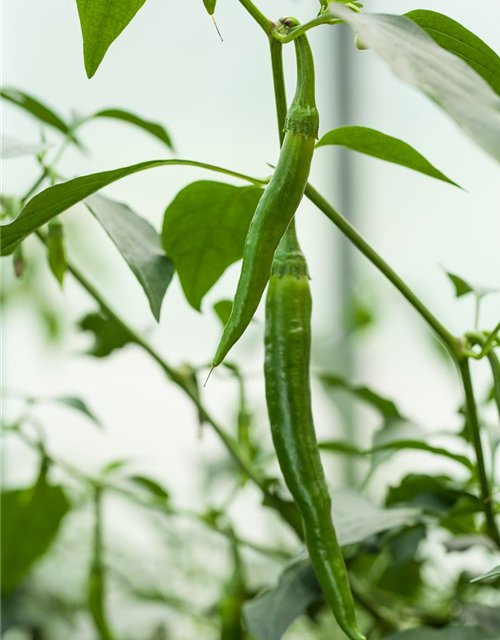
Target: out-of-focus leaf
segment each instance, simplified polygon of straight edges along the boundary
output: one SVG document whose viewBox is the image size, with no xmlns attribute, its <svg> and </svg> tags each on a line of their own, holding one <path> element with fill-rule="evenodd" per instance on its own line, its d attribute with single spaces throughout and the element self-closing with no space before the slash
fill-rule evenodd
<svg viewBox="0 0 500 640">
<path fill-rule="evenodd" d="M 2 160 L 10 159 L 27 156 L 36 156 L 49 148 L 49 145 L 42 143 L 28 143 L 9 136 L 2 135 L 0 143 Z"/>
<path fill-rule="evenodd" d="M 399 139 L 370 128 L 358 126 L 347 126 L 332 130 L 323 136 L 316 145 L 318 147 L 330 145 L 340 146 L 392 163 L 400 165 L 455 186 L 459 186 L 431 164 L 428 160 L 407 143 Z"/>
<path fill-rule="evenodd" d="M 414 560 L 403 565 L 395 566 L 391 564 L 385 570 L 376 583 L 383 591 L 395 594 L 410 599 L 417 599 L 421 591 L 422 586 L 421 563 Z"/>
<path fill-rule="evenodd" d="M 390 539 L 388 543 L 393 567 L 400 568 L 414 560 L 419 546 L 421 542 L 427 536 L 427 530 L 424 525 L 420 524 L 410 527 L 405 527 Z"/>
<path fill-rule="evenodd" d="M 149 133 L 162 142 L 171 149 L 173 149 L 171 138 L 166 130 L 161 124 L 147 120 L 137 115 L 121 109 L 105 109 L 96 113 L 88 119 L 108 118 L 122 121 L 133 125 Z"/>
<path fill-rule="evenodd" d="M 354 395 L 371 406 L 375 409 L 380 412 L 383 417 L 387 419 L 394 418 L 403 418 L 394 402 L 384 397 L 365 386 L 356 385 L 339 375 L 333 374 L 321 373 L 318 377 L 328 388 L 340 388 Z"/>
<path fill-rule="evenodd" d="M 233 304 L 231 300 L 221 300 L 214 304 L 213 309 L 224 327 L 230 316 L 232 308 L 232 304 Z"/>
<path fill-rule="evenodd" d="M 387 636 L 386 640 L 498 640 L 498 633 L 492 634 L 479 627 L 453 625 L 442 629 L 436 629 L 429 627 L 422 627 L 401 632 Z"/>
<path fill-rule="evenodd" d="M 100 428 L 102 427 L 102 424 L 93 412 L 83 400 L 77 397 L 65 396 L 55 398 L 51 401 L 58 403 L 66 405 L 88 417 L 94 424 Z"/>
<path fill-rule="evenodd" d="M 125 467 L 126 465 L 130 463 L 130 458 L 121 458 L 123 459 L 114 460 L 108 463 L 101 469 L 100 474 L 102 476 L 106 476 L 112 474 L 117 471 L 119 471 Z"/>
<path fill-rule="evenodd" d="M 500 57 L 485 43 L 481 39 L 459 23 L 445 15 L 430 10 L 414 10 L 405 15 L 427 32 L 441 47 L 460 57 L 478 73 L 493 89 L 500 96 Z"/>
<path fill-rule="evenodd" d="M 495 578 L 500 577 L 500 565 L 479 576 L 472 580 L 473 583 L 485 580 L 492 578 Z"/>
<path fill-rule="evenodd" d="M 286 567 L 280 577 L 276 587 L 266 590 L 260 595 L 245 604 L 243 608 L 245 621 L 249 632 L 258 640 L 280 640 L 292 622 L 303 613 L 312 604 L 322 598 L 322 592 L 309 560 L 301 560 Z"/>
<path fill-rule="evenodd" d="M 358 543 L 374 535 L 397 527 L 414 525 L 419 518 L 420 510 L 415 508 L 398 508 L 384 509 L 372 503 L 369 499 L 353 490 L 346 489 L 332 492 L 332 505 L 333 519 L 340 546 L 345 546 Z"/>
<path fill-rule="evenodd" d="M 128 205 L 115 201 L 95 193 L 84 202 L 103 227 L 120 252 L 141 285 L 149 301 L 152 313 L 159 322 L 162 302 L 166 291 L 172 279 L 174 271 L 174 266 L 172 262 L 164 253 L 159 235 L 149 222 L 135 213 Z"/>
<path fill-rule="evenodd" d="M 463 552 L 475 546 L 481 546 L 491 550 L 496 550 L 496 545 L 487 535 L 476 534 L 456 535 L 443 543 L 447 552 Z"/>
<path fill-rule="evenodd" d="M 63 119 L 50 108 L 31 96 L 23 92 L 13 88 L 8 88 L 4 87 L 0 93 L 1 97 L 5 99 L 26 111 L 40 121 L 58 130 L 65 135 L 70 135 L 70 127 Z"/>
<path fill-rule="evenodd" d="M 500 289 L 498 288 L 485 287 L 480 285 L 470 283 L 455 274 L 446 271 L 446 274 L 454 285 L 456 297 L 461 297 L 470 293 L 473 293 L 480 298 L 493 293 L 498 293 Z"/>
<path fill-rule="evenodd" d="M 88 315 L 79 321 L 78 325 L 82 331 L 86 331 L 92 333 L 95 339 L 94 344 L 89 351 L 90 354 L 98 358 L 108 356 L 114 351 L 123 347 L 132 342 L 131 338 L 127 332 L 110 320 L 104 314 L 96 312 Z"/>
<path fill-rule="evenodd" d="M 200 310 L 203 297 L 218 280 L 227 268 L 242 257 L 245 238 L 252 218 L 263 191 L 260 187 L 236 187 L 228 184 L 211 181 L 200 181 L 191 184 L 178 193 L 165 212 L 162 236 L 164 249 L 173 260 L 187 300 L 196 310 Z"/>
<path fill-rule="evenodd" d="M 35 485 L 28 489 L 6 491 L 1 493 L 2 521 L 1 569 L 1 587 L 3 595 L 12 592 L 27 576 L 34 563 L 47 552 L 57 535 L 61 522 L 70 509 L 70 504 L 62 487 L 48 484 L 45 470 L 43 470 Z"/>
<path fill-rule="evenodd" d="M 49 230 L 46 240 L 47 256 L 50 269 L 61 287 L 63 286 L 64 277 L 67 269 L 66 254 L 65 249 L 63 229 L 62 224 L 56 220 L 54 220 L 49 223 Z"/>
<path fill-rule="evenodd" d="M 428 34 L 410 19 L 402 16 L 375 14 L 358 14 L 333 2 L 329 7 L 332 14 L 348 23 L 357 34 L 365 47 L 369 47 L 387 61 L 398 76 L 403 80 L 421 90 L 449 114 L 470 138 L 496 159 L 500 161 L 500 97 L 496 94 L 488 83 L 460 58 L 439 46 Z"/>
<path fill-rule="evenodd" d="M 148 477 L 141 475 L 136 475 L 128 478 L 129 481 L 138 486 L 146 490 L 153 496 L 157 499 L 159 499 L 162 501 L 168 501 L 169 497 L 169 493 L 157 482 Z"/>
<path fill-rule="evenodd" d="M 89 79 L 94 75 L 113 41 L 120 35 L 144 4 L 146 0 L 99 0 L 77 0 L 77 4 L 81 27 L 83 40 L 85 68 Z"/>
<path fill-rule="evenodd" d="M 471 623 L 478 625 L 483 629 L 491 633 L 498 633 L 500 629 L 500 608 L 492 606 L 477 604 L 466 604 L 462 609 L 461 621 L 465 623 Z"/>
</svg>

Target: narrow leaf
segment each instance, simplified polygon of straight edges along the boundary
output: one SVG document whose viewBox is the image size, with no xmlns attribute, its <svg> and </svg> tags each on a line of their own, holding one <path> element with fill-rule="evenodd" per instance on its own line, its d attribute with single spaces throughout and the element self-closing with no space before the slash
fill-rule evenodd
<svg viewBox="0 0 500 640">
<path fill-rule="evenodd" d="M 173 149 L 173 145 L 169 135 L 163 126 L 158 123 L 146 120 L 130 112 L 119 109 L 105 109 L 94 114 L 90 119 L 106 118 L 119 120 L 133 125 L 149 133 L 165 144 L 171 149 Z"/>
<path fill-rule="evenodd" d="M 84 401 L 79 398 L 75 397 L 67 396 L 55 398 L 51 401 L 58 403 L 66 405 L 88 417 L 97 427 L 103 427 L 100 421 L 93 412 Z"/>
<path fill-rule="evenodd" d="M 44 470 L 35 485 L 28 489 L 6 491 L 1 493 L 2 519 L 1 573 L 1 588 L 3 594 L 12 592 L 26 577 L 35 562 L 47 552 L 55 538 L 64 517 L 70 509 L 70 504 L 62 488 L 48 484 Z"/>
<path fill-rule="evenodd" d="M 335 145 L 345 147 L 352 150 L 396 164 L 403 166 L 431 177 L 444 181 L 455 186 L 459 186 L 436 168 L 424 157 L 411 146 L 399 139 L 370 128 L 357 126 L 348 126 L 332 130 L 320 139 L 316 147 Z"/>
<path fill-rule="evenodd" d="M 91 313 L 78 322 L 80 330 L 92 333 L 94 337 L 94 343 L 92 347 L 89 351 L 89 354 L 99 358 L 108 356 L 114 351 L 123 347 L 132 342 L 130 335 L 101 313 Z"/>
<path fill-rule="evenodd" d="M 164 250 L 173 260 L 187 299 L 196 310 L 200 310 L 203 297 L 217 281 L 227 268 L 242 257 L 245 238 L 252 218 L 263 191 L 260 187 L 237 187 L 227 184 L 210 181 L 200 181 L 191 184 L 178 193 L 165 212 L 162 236 Z"/>
<path fill-rule="evenodd" d="M 365 386 L 356 385 L 348 381 L 344 378 L 335 374 L 322 374 L 317 377 L 328 387 L 331 388 L 340 388 L 352 394 L 368 404 L 381 413 L 384 418 L 403 418 L 394 402 L 384 397 Z"/>
<path fill-rule="evenodd" d="M 81 26 L 83 41 L 85 68 L 89 79 L 95 74 L 109 47 L 127 26 L 147 0 L 77 0 L 77 5 Z"/>
<path fill-rule="evenodd" d="M 53 220 L 49 225 L 49 229 L 46 241 L 48 264 L 53 274 L 61 287 L 63 286 L 64 277 L 67 269 L 66 255 L 64 242 L 63 227 L 58 221 Z"/>
<path fill-rule="evenodd" d="M 461 278 L 453 273 L 447 272 L 447 275 L 453 284 L 455 288 L 455 293 L 457 298 L 465 295 L 469 293 L 473 293 L 474 289 L 471 285 Z"/>
<path fill-rule="evenodd" d="M 493 89 L 500 96 L 500 56 L 477 36 L 459 23 L 445 15 L 430 10 L 414 10 L 405 15 L 427 32 L 441 47 L 460 57 L 478 73 Z"/>
<path fill-rule="evenodd" d="M 331 13 L 349 24 L 363 43 L 385 59 L 400 78 L 424 92 L 451 116 L 467 135 L 491 155 L 500 161 L 500 98 L 485 80 L 460 58 L 439 46 L 430 36 L 413 21 L 403 16 L 375 14 L 359 14 L 333 2 L 330 6 Z"/>
<path fill-rule="evenodd" d="M 496 578 L 500 577 L 500 565 L 496 567 L 470 581 L 473 583 L 478 582 L 492 578 Z"/>
<path fill-rule="evenodd" d="M 169 499 L 169 493 L 157 482 L 148 477 L 140 475 L 135 475 L 128 478 L 129 481 L 146 490 L 154 497 L 164 502 Z"/>
<path fill-rule="evenodd" d="M 192 166 L 229 175 L 252 182 L 252 178 L 213 165 L 187 160 L 153 160 L 109 171 L 82 176 L 69 181 L 50 187 L 33 197 L 26 205 L 18 217 L 11 224 L 0 226 L 0 255 L 7 255 L 13 252 L 16 246 L 29 235 L 48 222 L 57 215 L 77 204 L 111 183 L 133 174 L 153 168 L 165 166 Z"/>
<path fill-rule="evenodd" d="M 70 128 L 66 122 L 57 114 L 51 109 L 36 99 L 23 92 L 13 88 L 4 88 L 0 92 L 1 97 L 5 99 L 26 111 L 40 121 L 58 130 L 67 136 L 70 132 Z"/>
<path fill-rule="evenodd" d="M 2 135 L 0 143 L 1 149 L 1 155 L 3 160 L 29 156 L 35 156 L 43 152 L 51 146 L 43 143 L 28 143 L 9 136 Z"/>
<path fill-rule="evenodd" d="M 141 285 L 149 301 L 152 313 L 158 322 L 160 318 L 161 306 L 166 291 L 172 279 L 174 271 L 174 266 L 171 260 L 164 253 L 159 235 L 149 222 L 138 215 L 127 205 L 97 194 L 86 199 L 85 203 L 103 227 L 120 252 Z"/>
</svg>

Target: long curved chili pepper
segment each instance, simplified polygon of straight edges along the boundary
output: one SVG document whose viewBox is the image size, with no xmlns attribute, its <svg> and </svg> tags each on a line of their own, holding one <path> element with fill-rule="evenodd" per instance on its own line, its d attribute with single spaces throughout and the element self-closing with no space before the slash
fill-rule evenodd
<svg viewBox="0 0 500 640">
<path fill-rule="evenodd" d="M 305 539 L 310 559 L 322 589 L 340 627 L 351 640 L 363 640 L 363 636 L 357 627 L 354 605 L 346 569 L 331 517 L 331 500 L 321 461 L 314 427 L 311 404 L 310 375 L 311 313 L 312 306 L 307 265 L 298 243 L 293 220 L 276 253 L 266 303 L 265 356 L 265 375 L 267 404 L 275 450 L 284 478 L 302 517 Z"/>
<path fill-rule="evenodd" d="M 285 126 L 285 136 L 276 170 L 259 203 L 249 228 L 245 242 L 242 267 L 230 317 L 226 325 L 213 361 L 214 368 L 220 364 L 234 344 L 238 341 L 253 317 L 269 279 L 274 255 L 279 244 L 302 199 L 309 175 L 319 124 L 319 117 L 315 102 L 315 85 L 313 57 L 307 38 L 304 34 L 295 40 L 297 63 L 297 87 L 294 99 L 288 111 Z M 299 23 L 293 19 L 282 19 L 282 23 L 287 29 Z"/>
</svg>

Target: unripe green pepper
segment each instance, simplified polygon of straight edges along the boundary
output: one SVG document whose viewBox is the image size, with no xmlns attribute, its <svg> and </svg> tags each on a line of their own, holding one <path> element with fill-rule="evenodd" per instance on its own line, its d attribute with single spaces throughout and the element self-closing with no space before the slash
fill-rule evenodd
<svg viewBox="0 0 500 640">
<path fill-rule="evenodd" d="M 311 315 L 312 306 L 307 265 L 298 243 L 293 221 L 276 253 L 266 303 L 265 356 L 265 375 L 267 404 L 275 450 L 286 483 L 302 516 L 305 539 L 310 559 L 321 587 L 340 627 L 351 640 L 363 640 L 363 636 L 357 627 L 354 604 L 341 549 L 338 544 L 331 516 L 331 500 L 321 461 L 314 427 L 311 404 L 310 375 Z"/>
<path fill-rule="evenodd" d="M 230 317 L 226 325 L 212 365 L 217 367 L 241 336 L 253 317 L 269 280 L 274 254 L 302 199 L 308 178 L 319 126 L 319 117 L 315 102 L 315 89 L 314 66 L 311 50 L 306 36 L 302 35 L 295 40 L 297 63 L 297 90 L 293 101 L 288 111 L 285 126 L 285 135 L 278 163 L 272 178 L 261 199 L 251 222 L 245 242 L 241 272 Z M 292 18 L 282 20 L 283 27 L 290 28 L 298 23 Z"/>
</svg>

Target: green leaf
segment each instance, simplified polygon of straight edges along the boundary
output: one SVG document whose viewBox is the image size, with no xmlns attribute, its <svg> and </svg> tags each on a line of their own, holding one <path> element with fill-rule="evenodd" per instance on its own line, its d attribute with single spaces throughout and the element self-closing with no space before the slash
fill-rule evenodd
<svg viewBox="0 0 500 640">
<path fill-rule="evenodd" d="M 122 469 L 130 463 L 130 458 L 121 458 L 123 459 L 118 459 L 110 462 L 103 466 L 100 472 L 100 476 L 106 476 L 111 474 Z"/>
<path fill-rule="evenodd" d="M 159 322 L 163 298 L 174 274 L 174 266 L 171 260 L 164 253 L 159 235 L 149 222 L 138 215 L 127 205 L 96 194 L 87 199 L 85 203 L 103 227 L 120 252 L 141 285 L 149 301 L 152 313 Z"/>
<path fill-rule="evenodd" d="M 84 200 L 101 189 L 114 182 L 130 175 L 153 168 L 165 166 L 192 166 L 230 175 L 253 183 L 253 179 L 238 173 L 212 165 L 188 160 L 152 160 L 114 170 L 82 176 L 61 184 L 50 187 L 33 197 L 26 205 L 18 217 L 11 224 L 0 226 L 0 255 L 7 255 L 13 252 L 16 246 L 32 233 L 56 216 Z"/>
<path fill-rule="evenodd" d="M 63 231 L 62 224 L 54 220 L 49 225 L 49 229 L 46 241 L 47 254 L 49 266 L 53 274 L 62 288 L 63 285 L 64 278 L 67 268 L 66 256 Z"/>
<path fill-rule="evenodd" d="M 13 88 L 4 88 L 0 92 L 1 97 L 5 99 L 26 111 L 40 121 L 58 130 L 68 136 L 70 132 L 70 126 L 58 115 L 51 109 L 36 99 L 23 92 Z"/>
<path fill-rule="evenodd" d="M 452 117 L 465 133 L 493 157 L 500 161 L 500 98 L 486 82 L 467 64 L 457 56 L 442 48 L 422 29 L 410 19 L 400 16 L 376 14 L 359 14 L 335 3 L 330 5 L 330 11 L 336 16 L 347 22 L 358 35 L 359 39 L 388 62 L 396 74 L 403 80 L 416 87 L 426 94 Z"/>
<path fill-rule="evenodd" d="M 443 48 L 460 57 L 478 73 L 493 89 L 500 96 L 500 57 L 485 43 L 481 39 L 459 23 L 445 15 L 430 10 L 416 10 L 407 13 L 406 17 L 410 19 L 423 29 Z"/>
<path fill-rule="evenodd" d="M 105 315 L 97 312 L 88 315 L 79 321 L 78 325 L 81 330 L 91 332 L 94 336 L 94 344 L 88 353 L 99 358 L 108 356 L 114 351 L 123 347 L 132 342 L 130 335 Z"/>
<path fill-rule="evenodd" d="M 149 133 L 165 144 L 168 148 L 173 149 L 173 145 L 169 135 L 163 126 L 158 123 L 146 120 L 141 117 L 127 111 L 119 109 L 107 109 L 97 112 L 88 119 L 109 118 L 123 121 L 133 125 Z"/>
<path fill-rule="evenodd" d="M 102 427 L 102 424 L 93 412 L 84 401 L 77 397 L 72 397 L 68 396 L 66 397 L 61 397 L 55 398 L 51 401 L 62 404 L 70 407 L 75 410 L 78 411 L 88 417 L 94 424 L 100 428 Z"/>
<path fill-rule="evenodd" d="M 77 5 L 81 26 L 83 41 L 85 68 L 89 79 L 95 74 L 109 47 L 127 26 L 147 0 L 77 0 Z"/>
<path fill-rule="evenodd" d="M 217 0 L 203 0 L 204 5 L 209 15 L 213 15 L 215 11 L 216 5 Z"/>
<path fill-rule="evenodd" d="M 168 501 L 169 497 L 169 493 L 158 483 L 150 478 L 142 475 L 136 475 L 128 478 L 129 481 L 146 490 L 156 498 L 162 501 Z"/>
<path fill-rule="evenodd" d="M 447 272 L 447 275 L 453 284 L 455 288 L 455 293 L 457 298 L 465 295 L 469 293 L 473 293 L 474 289 L 471 285 L 457 275 Z"/>
<path fill-rule="evenodd" d="M 496 578 L 500 577 L 500 565 L 496 567 L 470 581 L 473 583 L 478 582 L 492 578 Z"/>
<path fill-rule="evenodd" d="M 396 164 L 403 166 L 426 175 L 446 182 L 455 186 L 459 186 L 438 170 L 410 145 L 397 138 L 392 137 L 373 129 L 359 126 L 346 126 L 331 131 L 322 137 L 316 146 L 336 145 Z"/>
<path fill-rule="evenodd" d="M 329 374 L 323 373 L 318 376 L 321 381 L 328 387 L 333 389 L 338 388 L 345 390 L 370 405 L 379 412 L 385 419 L 398 418 L 403 418 L 394 402 L 384 397 L 365 386 L 359 386 L 352 383 L 341 376 L 334 374 Z"/>
<path fill-rule="evenodd" d="M 9 136 L 1 135 L 0 143 L 1 155 L 3 160 L 27 156 L 35 156 L 47 150 L 51 146 L 43 143 L 28 143 Z"/>
<path fill-rule="evenodd" d="M 227 268 L 242 257 L 245 238 L 252 218 L 263 191 L 260 187 L 236 187 L 228 184 L 210 181 L 199 181 L 188 186 L 179 193 L 168 207 L 165 213 L 162 235 L 164 249 L 173 260 L 187 300 L 196 310 L 200 310 L 203 297 L 218 280 Z"/>
<path fill-rule="evenodd" d="M 213 308 L 223 326 L 225 326 L 230 316 L 232 308 L 232 304 L 233 304 L 231 300 L 221 300 L 214 304 Z"/>
<path fill-rule="evenodd" d="M 249 632 L 258 640 L 280 640 L 292 622 L 303 613 L 309 606 L 322 598 L 322 592 L 309 560 L 301 560 L 286 567 L 280 576 L 277 586 L 267 590 L 244 605 L 243 610 L 244 619 Z"/>
<path fill-rule="evenodd" d="M 462 608 L 462 613 L 461 620 L 468 623 L 471 622 L 492 633 L 500 631 L 500 608 L 497 606 L 490 606 L 470 603 L 472 604 L 465 604 Z"/>
<path fill-rule="evenodd" d="M 415 508 L 395 508 L 385 509 L 374 504 L 367 498 L 354 490 L 346 489 L 332 492 L 332 503 L 333 519 L 339 543 L 342 546 L 356 544 L 374 535 L 397 527 L 414 525 L 419 517 L 419 510 Z"/>
<path fill-rule="evenodd" d="M 44 469 L 35 485 L 28 489 L 6 491 L 1 493 L 2 521 L 1 569 L 2 594 L 11 593 L 27 576 L 34 563 L 46 553 L 57 535 L 61 522 L 70 509 L 70 504 L 62 487 L 48 484 Z"/>
<path fill-rule="evenodd" d="M 479 627 L 453 625 L 442 629 L 436 629 L 429 627 L 422 627 L 401 632 L 387 636 L 384 640 L 498 640 L 498 633 L 492 634 Z"/>
</svg>

